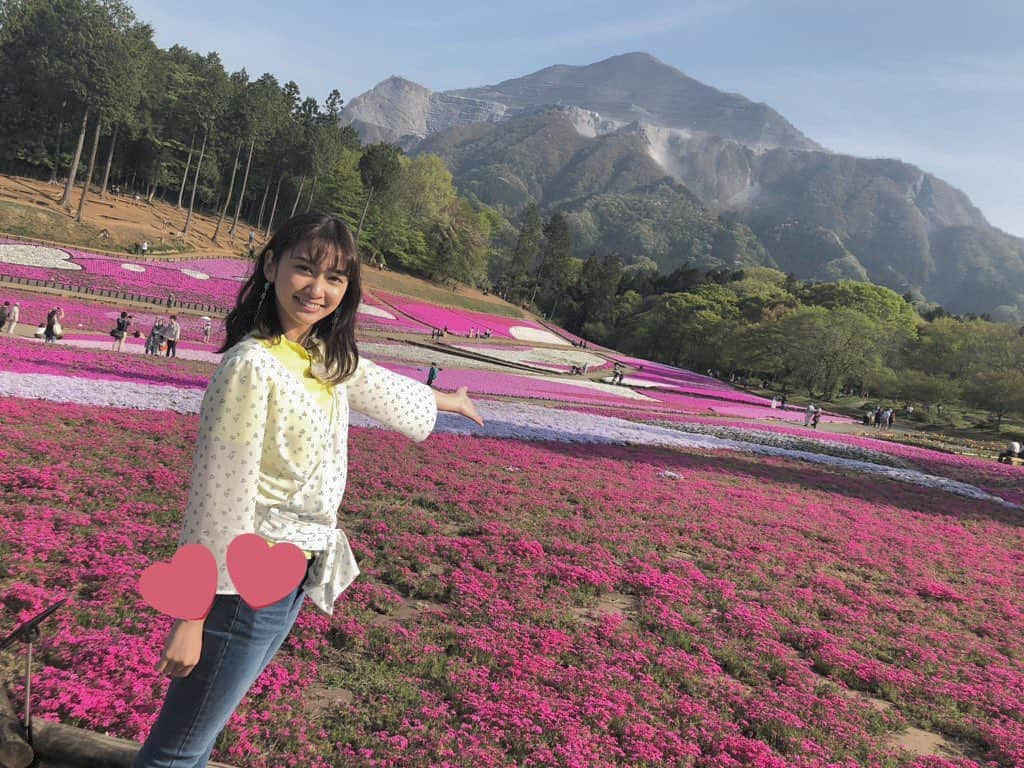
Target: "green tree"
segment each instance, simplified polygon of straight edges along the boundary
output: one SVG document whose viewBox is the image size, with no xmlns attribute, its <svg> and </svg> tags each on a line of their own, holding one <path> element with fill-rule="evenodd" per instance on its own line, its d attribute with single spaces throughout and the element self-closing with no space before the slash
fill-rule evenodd
<svg viewBox="0 0 1024 768">
<path fill-rule="evenodd" d="M 529 289 L 529 282 L 536 269 L 540 257 L 543 234 L 543 223 L 537 204 L 531 201 L 524 210 L 520 230 L 511 257 L 507 273 L 502 276 L 502 282 L 508 293 L 517 298 L 521 299 Z"/>
<path fill-rule="evenodd" d="M 623 270 L 622 262 L 615 254 L 599 257 L 592 257 L 583 262 L 582 271 L 581 311 L 576 326 L 580 335 L 586 338 L 601 341 L 607 338 L 614 326 L 616 317 L 616 297 Z"/>
<path fill-rule="evenodd" d="M 933 406 L 940 406 L 958 401 L 961 395 L 959 387 L 956 382 L 945 376 L 932 374 L 925 371 L 910 369 L 900 370 L 897 391 L 898 397 L 903 401 L 909 403 L 919 403 L 929 409 Z"/>
<path fill-rule="evenodd" d="M 916 337 L 920 319 L 911 305 L 900 295 L 891 289 L 870 283 L 845 280 L 834 282 L 807 284 L 800 293 L 801 300 L 806 304 L 820 306 L 830 309 L 849 308 L 884 324 L 898 328 L 909 337 Z"/>
<path fill-rule="evenodd" d="M 662 294 L 649 297 L 642 311 L 625 321 L 623 334 L 631 348 L 654 359 L 677 366 L 691 366 L 698 370 L 718 366 L 725 343 L 739 317 L 735 294 L 723 287 L 716 285 L 705 285 L 695 292 Z"/>
<path fill-rule="evenodd" d="M 570 275 L 567 271 L 572 249 L 571 235 L 566 218 L 561 213 L 555 213 L 548 219 L 543 228 L 544 237 L 540 263 L 536 271 L 536 281 L 532 302 L 536 294 L 538 286 L 543 285 L 542 295 L 546 304 L 550 307 L 548 318 L 553 316 L 558 304 L 570 282 Z"/>
<path fill-rule="evenodd" d="M 1024 413 L 1024 372 L 1017 370 L 989 370 L 976 373 L 965 383 L 963 389 L 965 402 L 988 411 L 996 418 L 996 432 L 1000 431 L 1003 418 L 1009 413 Z"/>
<path fill-rule="evenodd" d="M 386 190 L 399 176 L 401 169 L 399 158 L 401 150 L 393 145 L 382 142 L 368 146 L 359 161 L 360 176 L 367 195 L 362 214 L 357 228 L 356 239 L 358 244 L 366 214 L 375 194 Z"/>
</svg>

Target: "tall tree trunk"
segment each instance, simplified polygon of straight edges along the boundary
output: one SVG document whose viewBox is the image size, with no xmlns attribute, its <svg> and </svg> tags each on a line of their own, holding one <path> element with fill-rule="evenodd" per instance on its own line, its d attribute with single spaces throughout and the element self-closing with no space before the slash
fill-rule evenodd
<svg viewBox="0 0 1024 768">
<path fill-rule="evenodd" d="M 95 166 L 96 157 L 102 123 L 100 114 L 98 112 L 94 132 L 94 138 L 90 154 L 87 172 L 82 194 L 80 198 L 76 216 L 76 220 L 80 223 L 82 222 L 85 203 L 87 198 Z"/>
<path fill-rule="evenodd" d="M 152 186 L 146 201 L 151 204 L 153 201 L 159 186 L 159 179 L 162 166 L 162 160 L 157 159 L 155 165 Z"/>
<path fill-rule="evenodd" d="M 56 142 L 56 147 L 54 160 L 49 181 L 49 183 L 54 184 L 56 183 L 59 175 L 60 153 L 63 125 L 63 113 L 59 123 Z"/>
<path fill-rule="evenodd" d="M 319 181 L 319 176 L 313 176 L 313 182 L 311 187 L 309 187 L 309 200 L 306 201 L 306 213 L 308 213 L 313 204 L 313 199 L 316 195 L 316 182 Z"/>
<path fill-rule="evenodd" d="M 265 238 L 269 237 L 272 225 L 276 212 L 279 194 L 280 189 L 283 177 L 283 172 L 278 181 L 276 187 L 270 216 L 267 223 L 267 227 L 265 235 Z"/>
<path fill-rule="evenodd" d="M 251 140 L 249 153 L 241 187 L 239 198 L 232 226 L 229 232 L 232 236 L 235 234 L 242 207 L 243 202 L 254 149 L 255 139 Z"/>
<path fill-rule="evenodd" d="M 368 197 L 359 221 L 355 240 L 358 247 L 360 237 L 364 221 L 375 189 L 371 186 L 369 192 Z"/>
<path fill-rule="evenodd" d="M 232 196 L 235 178 L 239 162 L 239 158 L 242 142 L 239 141 L 236 152 L 232 174 L 230 180 L 228 192 L 224 201 L 224 206 L 219 217 L 212 240 L 216 242 Z"/>
<path fill-rule="evenodd" d="M 265 209 L 265 203 L 266 203 L 271 183 L 268 183 L 265 189 L 260 206 L 256 228 L 258 231 L 262 231 L 263 227 L 263 220 Z"/>
<path fill-rule="evenodd" d="M 189 231 L 191 223 L 196 193 L 201 165 L 204 156 L 209 130 L 207 126 L 204 137 L 200 153 L 195 170 L 194 182 L 190 198 L 190 202 L 186 220 L 183 230 L 183 235 L 187 235 Z"/>
<path fill-rule="evenodd" d="M 83 112 L 83 118 L 80 130 L 77 146 L 68 176 L 63 197 L 60 204 L 70 212 L 71 206 L 71 196 L 84 142 L 87 126 L 88 108 Z"/>
<path fill-rule="evenodd" d="M 300 184 L 291 212 L 290 216 L 294 218 L 305 182 L 306 177 L 303 175 L 300 180 Z"/>
<path fill-rule="evenodd" d="M 190 144 L 189 152 L 187 158 L 186 168 L 183 174 L 177 202 L 177 209 L 182 210 L 182 205 L 183 195 L 191 162 L 191 158 L 193 153 L 195 140 L 195 132 L 193 132 Z"/>
<path fill-rule="evenodd" d="M 110 146 L 103 176 L 100 195 L 101 199 L 106 199 L 110 172 L 111 170 L 119 126 L 119 124 L 116 124 L 111 139 Z"/>
<path fill-rule="evenodd" d="M 318 177 L 314 176 L 313 183 L 312 182 L 310 195 L 306 205 L 305 212 L 309 212 L 314 198 Z"/>
</svg>

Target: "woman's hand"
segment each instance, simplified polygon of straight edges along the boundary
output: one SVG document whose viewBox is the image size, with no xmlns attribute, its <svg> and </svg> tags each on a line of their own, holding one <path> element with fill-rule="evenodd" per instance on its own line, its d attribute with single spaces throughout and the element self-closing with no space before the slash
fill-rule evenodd
<svg viewBox="0 0 1024 768">
<path fill-rule="evenodd" d="M 199 661 L 201 653 L 202 644 L 203 620 L 186 621 L 178 619 L 174 623 L 169 633 L 162 656 L 156 667 L 157 674 L 164 673 L 171 677 L 187 677 Z"/>
<path fill-rule="evenodd" d="M 468 387 L 462 386 L 453 393 L 447 393 L 435 390 L 435 394 L 438 410 L 455 413 L 465 416 L 480 426 L 484 426 L 484 422 L 478 413 L 475 405 L 468 395 Z"/>
</svg>

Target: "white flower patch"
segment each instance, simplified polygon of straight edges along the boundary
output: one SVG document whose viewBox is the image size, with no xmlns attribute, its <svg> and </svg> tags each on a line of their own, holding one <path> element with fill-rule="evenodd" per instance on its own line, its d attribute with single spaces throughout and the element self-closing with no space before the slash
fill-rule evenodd
<svg viewBox="0 0 1024 768">
<path fill-rule="evenodd" d="M 508 369 L 499 364 L 456 355 L 410 344 L 382 343 L 366 341 L 358 343 L 360 352 L 376 362 L 386 361 L 385 360 L 428 367 L 433 362 L 437 362 L 441 368 L 507 372 Z"/>
<path fill-rule="evenodd" d="M 0 395 L 31 399 L 52 400 L 104 407 L 120 407 L 144 410 L 168 410 L 183 413 L 198 413 L 204 390 L 176 386 L 71 377 L 47 374 L 15 373 L 0 371 Z"/>
<path fill-rule="evenodd" d="M 586 365 L 597 367 L 607 362 L 604 358 L 587 352 L 544 348 L 539 347 L 531 350 L 508 350 L 497 346 L 481 347 L 459 346 L 458 348 L 503 360 L 541 367 L 545 364 L 550 364 L 568 367 L 575 365 L 582 367 Z"/>
<path fill-rule="evenodd" d="M 656 422 L 665 427 L 688 433 L 704 434 L 749 443 L 805 452 L 832 456 L 900 468 L 909 468 L 912 466 L 900 458 L 880 451 L 839 442 L 811 438 L 807 438 L 761 430 L 693 423 L 682 424 L 665 422 Z"/>
<path fill-rule="evenodd" d="M 139 273 L 144 273 L 146 270 L 146 268 L 140 265 L 131 263 L 122 263 L 120 266 L 121 268 L 127 271 Z"/>
<path fill-rule="evenodd" d="M 380 308 L 362 303 L 360 303 L 357 311 L 363 314 L 375 317 L 393 320 L 397 319 L 394 315 Z"/>
<path fill-rule="evenodd" d="M 180 271 L 184 274 L 195 279 L 202 280 L 206 280 L 211 279 L 209 275 L 203 272 L 186 268 L 181 268 Z"/>
<path fill-rule="evenodd" d="M 1015 508 L 1019 506 L 965 483 L 907 468 L 880 465 L 875 463 L 687 432 L 605 416 L 572 412 L 531 404 L 479 399 L 477 406 L 486 426 L 481 428 L 454 414 L 439 412 L 435 432 L 504 439 L 659 446 L 689 450 L 723 451 L 781 457 L 829 466 L 848 472 L 860 472 Z M 132 382 L 105 381 L 47 374 L 22 374 L 0 371 L 0 395 L 102 406 L 198 413 L 202 401 L 203 389 Z M 354 411 L 350 420 L 352 425 L 360 427 L 382 427 L 379 423 Z"/>
<path fill-rule="evenodd" d="M 536 378 L 567 385 L 584 388 L 627 399 L 649 402 L 660 402 L 655 399 L 634 391 L 625 387 L 615 386 L 597 381 L 593 381 L 588 379 L 544 376 L 534 376 Z"/>
<path fill-rule="evenodd" d="M 549 331 L 525 326 L 511 326 L 508 333 L 514 338 L 519 340 L 543 343 L 559 344 L 571 346 L 568 341 L 557 336 Z"/>
<path fill-rule="evenodd" d="M 42 246 L 19 244 L 0 244 L 0 261 L 15 265 L 26 266 L 48 269 L 56 269 L 73 271 L 82 269 L 81 265 L 72 262 L 70 254 L 59 249 Z"/>
</svg>

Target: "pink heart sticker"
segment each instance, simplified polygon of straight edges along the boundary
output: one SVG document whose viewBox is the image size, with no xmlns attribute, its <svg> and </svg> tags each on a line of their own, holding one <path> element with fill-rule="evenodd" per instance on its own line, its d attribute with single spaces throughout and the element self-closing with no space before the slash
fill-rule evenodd
<svg viewBox="0 0 1024 768">
<path fill-rule="evenodd" d="M 208 548 L 200 544 L 189 544 L 179 549 L 169 562 L 157 562 L 144 570 L 138 582 L 138 591 L 146 602 L 155 609 L 177 619 L 194 620 L 205 618 L 211 607 L 215 596 L 217 583 L 217 567 L 215 558 Z"/>
<path fill-rule="evenodd" d="M 257 534 L 242 534 L 234 538 L 227 549 L 227 564 L 229 573 L 238 593 L 253 610 L 258 610 L 280 600 L 296 588 L 304 578 L 307 566 L 307 559 L 301 550 L 293 544 L 284 542 L 272 545 Z"/>
</svg>

